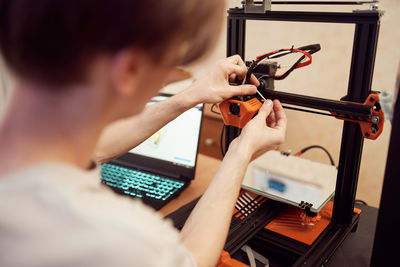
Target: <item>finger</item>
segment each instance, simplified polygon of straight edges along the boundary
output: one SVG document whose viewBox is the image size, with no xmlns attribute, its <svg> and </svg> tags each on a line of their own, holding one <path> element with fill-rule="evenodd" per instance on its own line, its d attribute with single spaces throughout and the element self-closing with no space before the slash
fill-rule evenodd
<svg viewBox="0 0 400 267">
<path fill-rule="evenodd" d="M 242 80 L 245 78 L 247 72 L 247 68 L 244 66 L 240 66 L 232 63 L 228 63 L 230 64 L 225 65 L 225 71 L 226 71 L 228 75 L 235 74 L 240 77 L 238 78 Z"/>
<path fill-rule="evenodd" d="M 256 78 L 254 74 L 253 73 L 250 77 L 250 83 L 253 84 L 258 87 L 260 84 L 259 80 Z"/>
<path fill-rule="evenodd" d="M 274 109 L 272 109 L 271 112 L 267 118 L 267 125 L 272 128 L 274 128 L 276 126 L 276 122 Z"/>
<path fill-rule="evenodd" d="M 246 68 L 246 72 L 243 77 L 239 78 L 242 80 L 244 80 L 246 78 L 248 70 L 248 68 L 245 63 L 239 55 L 237 58 L 237 61 L 235 61 L 236 64 L 242 67 Z M 245 81 L 246 83 L 253 84 L 257 86 L 261 85 L 260 84 L 257 78 L 252 74 L 250 78 L 250 81 Z"/>
<path fill-rule="evenodd" d="M 266 121 L 271 112 L 273 108 L 273 102 L 269 99 L 267 99 L 263 104 L 259 110 L 258 113 L 256 117 L 257 119 L 262 120 L 266 123 Z"/>
<path fill-rule="evenodd" d="M 248 84 L 242 84 L 244 85 L 230 86 L 229 90 L 231 95 L 231 96 L 246 95 L 251 95 L 256 94 L 257 90 L 257 89 L 254 85 Z"/>
<path fill-rule="evenodd" d="M 273 107 L 275 115 L 276 126 L 279 127 L 281 127 L 285 129 L 287 124 L 287 119 L 286 114 L 279 100 L 274 100 Z"/>
<path fill-rule="evenodd" d="M 232 62 L 232 63 L 240 66 L 241 67 L 246 69 L 246 71 L 240 79 L 243 80 L 246 76 L 248 68 L 247 67 L 245 63 L 239 55 L 235 55 L 228 58 L 228 61 Z M 257 78 L 252 74 L 250 78 L 250 79 L 249 83 L 253 84 L 257 86 L 261 85 L 260 84 Z"/>
<path fill-rule="evenodd" d="M 244 67 L 248 68 L 247 67 L 245 63 L 240 56 L 238 56 L 237 65 Z"/>
<path fill-rule="evenodd" d="M 236 54 L 236 55 L 231 56 L 227 58 L 227 61 L 237 65 L 240 65 L 246 67 L 245 64 L 240 56 Z"/>
<path fill-rule="evenodd" d="M 229 78 L 230 82 L 235 82 L 237 75 L 234 73 L 233 73 L 229 75 Z"/>
<path fill-rule="evenodd" d="M 254 84 L 254 85 L 259 86 L 260 84 L 258 80 L 254 74 L 251 74 L 250 79 L 250 81 L 246 81 L 247 83 Z M 247 70 L 245 75 L 243 78 L 244 79 L 246 77 L 248 69 L 244 61 L 239 57 L 237 63 L 237 65 L 247 68 L 245 69 Z"/>
</svg>

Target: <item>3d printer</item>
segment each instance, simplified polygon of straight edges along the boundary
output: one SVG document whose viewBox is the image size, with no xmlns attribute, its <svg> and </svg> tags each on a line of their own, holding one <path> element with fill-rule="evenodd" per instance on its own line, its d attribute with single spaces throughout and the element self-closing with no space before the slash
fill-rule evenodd
<svg viewBox="0 0 400 267">
<path fill-rule="evenodd" d="M 261 88 L 265 98 L 277 98 L 283 103 L 320 110 L 328 111 L 334 115 L 340 114 L 340 118 L 345 119 L 343 129 L 337 180 L 331 220 L 327 227 L 311 245 L 305 246 L 289 238 L 265 231 L 262 238 L 264 246 L 263 251 L 272 251 L 285 257 L 293 259 L 293 266 L 307 265 L 314 266 L 323 264 L 351 230 L 355 230 L 359 219 L 359 213 L 354 213 L 354 203 L 362 150 L 363 138 L 377 137 L 381 130 L 383 118 L 377 114 L 380 110 L 376 95 L 371 92 L 371 85 L 379 28 L 379 21 L 382 13 L 374 9 L 364 11 L 347 13 L 323 12 L 271 11 L 256 13 L 254 7 L 249 10 L 246 4 L 244 8 L 236 8 L 228 10 L 228 39 L 227 56 L 238 54 L 244 59 L 246 20 L 285 21 L 347 23 L 355 24 L 355 30 L 353 46 L 353 50 L 347 95 L 340 101 L 334 101 L 274 91 L 269 89 Z M 233 126 L 227 126 L 225 132 L 226 148 L 234 138 L 240 134 L 240 128 Z M 245 1 L 250 5 L 254 5 L 253 1 Z M 359 123 L 354 123 L 356 118 Z M 363 118 L 363 122 L 357 119 Z"/>
<path fill-rule="evenodd" d="M 288 207 L 282 202 L 269 200 L 262 196 L 246 192 L 241 193 L 233 218 L 227 241 L 218 266 L 248 266 L 234 259 L 234 255 L 249 244 L 259 252 L 286 266 L 320 266 L 325 264 L 350 232 L 356 230 L 360 217 L 361 211 L 354 208 L 354 204 L 364 138 L 375 139 L 379 136 L 383 128 L 384 116 L 379 103 L 379 93 L 371 91 L 372 78 L 379 30 L 380 18 L 382 13 L 375 8 L 375 1 L 361 2 L 346 2 L 345 4 L 356 4 L 371 3 L 370 10 L 347 12 L 270 11 L 271 1 L 256 2 L 246 0 L 241 8 L 228 9 L 227 56 L 238 54 L 245 60 L 245 46 L 246 20 L 315 22 L 322 23 L 346 23 L 355 25 L 353 48 L 347 95 L 340 100 L 333 100 L 276 91 L 274 89 L 274 80 L 285 78 L 293 70 L 311 63 L 311 55 L 319 50 L 319 45 L 281 49 L 259 56 L 252 62 L 248 62 L 249 74 L 254 73 L 260 82 L 257 95 L 230 99 L 219 105 L 226 125 L 224 129 L 224 151 L 229 146 L 230 142 L 240 134 L 241 129 L 254 115 L 261 105 L 263 98 L 276 99 L 289 106 L 284 107 L 299 111 L 331 116 L 344 121 L 334 197 L 333 202 L 329 202 L 321 211 L 323 219 L 317 232 L 308 242 L 303 241 L 310 236 L 305 233 L 305 239 L 292 236 L 286 231 L 275 231 L 267 227 L 285 217 L 291 219 L 302 215 L 301 209 L 309 211 L 309 206 L 303 203 L 297 208 Z M 276 75 L 277 66 L 274 62 L 262 63 L 263 58 L 276 59 L 290 53 L 300 53 L 301 56 L 285 74 Z M 190 204 L 178 214 L 178 221 L 175 217 L 176 227 L 183 226 L 184 218 L 182 214 L 190 209 Z M 332 2 L 313 1 L 312 4 L 344 4 L 336 1 Z M 306 1 L 285 1 L 286 4 L 311 4 Z M 272 2 L 272 4 L 283 4 L 283 2 Z"/>
</svg>

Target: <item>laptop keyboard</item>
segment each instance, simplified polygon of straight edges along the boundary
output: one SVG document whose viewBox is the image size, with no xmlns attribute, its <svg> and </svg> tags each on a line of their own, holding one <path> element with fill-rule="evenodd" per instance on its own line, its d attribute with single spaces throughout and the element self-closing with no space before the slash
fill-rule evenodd
<svg viewBox="0 0 400 267">
<path fill-rule="evenodd" d="M 119 193 L 141 198 L 145 201 L 153 199 L 157 201 L 157 202 L 162 201 L 164 202 L 172 196 L 186 184 L 180 181 L 170 179 L 166 177 L 126 168 L 111 164 L 102 164 L 101 171 L 102 183 L 109 186 Z M 154 207 L 150 201 L 150 205 Z"/>
</svg>

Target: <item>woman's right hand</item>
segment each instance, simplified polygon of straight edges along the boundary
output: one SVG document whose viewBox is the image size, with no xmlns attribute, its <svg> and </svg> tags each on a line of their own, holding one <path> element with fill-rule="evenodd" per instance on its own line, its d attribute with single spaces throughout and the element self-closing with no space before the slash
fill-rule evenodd
<svg viewBox="0 0 400 267">
<path fill-rule="evenodd" d="M 279 101 L 277 100 L 272 101 L 268 99 L 264 103 L 255 117 L 246 124 L 238 138 L 233 140 L 247 152 L 248 152 L 250 157 L 263 153 L 267 151 L 276 149 L 281 144 L 284 142 L 286 130 L 287 120 L 286 115 Z"/>
</svg>

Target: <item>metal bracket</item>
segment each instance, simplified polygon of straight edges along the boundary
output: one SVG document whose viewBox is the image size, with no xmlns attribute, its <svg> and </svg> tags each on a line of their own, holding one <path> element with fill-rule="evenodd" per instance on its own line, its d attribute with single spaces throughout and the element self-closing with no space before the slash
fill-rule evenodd
<svg viewBox="0 0 400 267">
<path fill-rule="evenodd" d="M 261 4 L 260 1 L 255 2 L 254 0 L 246 0 L 244 4 L 244 9 L 245 13 L 264 13 L 267 11 L 271 11 L 271 0 L 263 0 Z"/>
<path fill-rule="evenodd" d="M 298 206 L 299 208 L 303 210 L 308 210 L 306 209 L 310 210 L 313 205 L 312 203 L 308 203 L 308 202 L 301 201 L 299 205 Z"/>
</svg>

